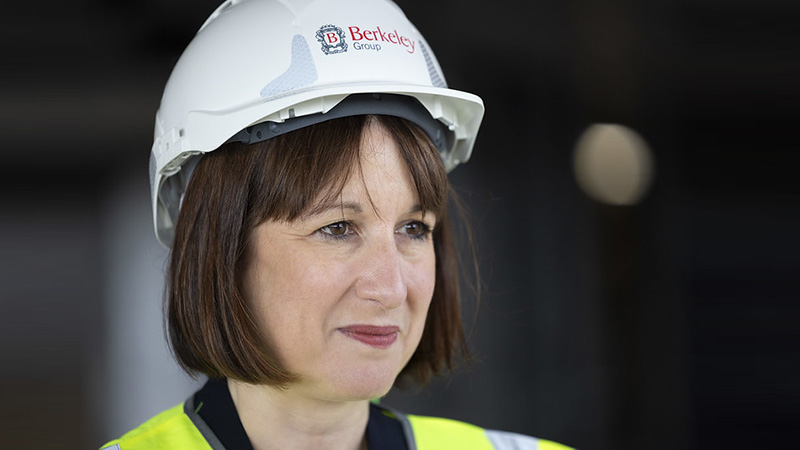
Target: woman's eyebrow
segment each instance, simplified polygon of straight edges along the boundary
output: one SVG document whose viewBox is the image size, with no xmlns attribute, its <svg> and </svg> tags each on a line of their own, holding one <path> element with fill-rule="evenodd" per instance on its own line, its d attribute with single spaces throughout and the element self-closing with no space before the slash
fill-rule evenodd
<svg viewBox="0 0 800 450">
<path fill-rule="evenodd" d="M 421 204 L 414 204 L 408 211 L 408 213 L 415 213 L 420 212 L 424 214 L 430 211 L 424 210 Z"/>
<path fill-rule="evenodd" d="M 304 216 L 310 217 L 326 213 L 332 210 L 343 211 L 348 210 L 356 214 L 360 214 L 364 211 L 360 204 L 353 202 L 349 202 L 345 203 L 336 201 L 338 202 L 323 202 L 316 205 L 309 210 Z"/>
<path fill-rule="evenodd" d="M 343 202 L 331 201 L 329 202 L 322 202 L 316 205 L 303 214 L 302 217 L 305 219 L 324 214 L 334 210 L 338 212 L 350 211 L 355 215 L 359 215 L 363 213 L 363 208 L 360 203 L 354 202 Z M 433 211 L 424 209 L 421 204 L 417 203 L 407 210 L 407 214 L 421 213 L 424 215 Z"/>
</svg>

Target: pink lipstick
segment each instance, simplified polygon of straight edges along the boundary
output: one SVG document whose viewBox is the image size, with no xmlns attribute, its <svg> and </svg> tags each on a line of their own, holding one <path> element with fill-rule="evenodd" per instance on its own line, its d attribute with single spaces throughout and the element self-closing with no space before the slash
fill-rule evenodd
<svg viewBox="0 0 800 450">
<path fill-rule="evenodd" d="M 390 347 L 396 340 L 398 336 L 399 327 L 395 326 L 352 325 L 338 329 L 347 336 L 358 341 L 376 348 L 384 349 Z"/>
</svg>

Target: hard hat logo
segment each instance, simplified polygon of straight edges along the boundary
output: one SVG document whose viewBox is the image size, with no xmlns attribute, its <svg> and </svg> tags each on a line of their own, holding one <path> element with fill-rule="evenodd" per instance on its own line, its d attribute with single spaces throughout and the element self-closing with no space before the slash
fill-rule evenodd
<svg viewBox="0 0 800 450">
<path fill-rule="evenodd" d="M 342 53 L 347 51 L 348 46 L 345 40 L 345 36 L 344 31 L 340 28 L 330 24 L 328 25 L 323 25 L 316 33 L 316 38 L 321 44 L 321 49 L 326 55 L 333 54 Z"/>
<path fill-rule="evenodd" d="M 359 41 L 373 41 L 386 43 L 404 47 L 407 52 L 413 54 L 416 48 L 416 42 L 412 39 L 402 35 L 395 30 L 388 32 L 382 29 L 378 26 L 373 29 L 362 29 L 357 26 L 349 26 L 348 30 L 355 49 L 364 48 L 380 50 L 380 44 L 362 44 L 359 46 Z"/>
</svg>

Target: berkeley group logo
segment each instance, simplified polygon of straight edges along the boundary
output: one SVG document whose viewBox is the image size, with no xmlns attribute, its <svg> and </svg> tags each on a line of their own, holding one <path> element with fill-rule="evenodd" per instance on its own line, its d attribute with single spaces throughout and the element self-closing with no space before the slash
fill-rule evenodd
<svg viewBox="0 0 800 450">
<path fill-rule="evenodd" d="M 340 28 L 330 24 L 328 25 L 323 25 L 316 33 L 316 38 L 322 45 L 321 49 L 326 55 L 346 52 L 348 47 L 343 30 Z"/>
<path fill-rule="evenodd" d="M 401 35 L 395 30 L 390 31 L 382 30 L 379 26 L 374 28 L 362 28 L 358 26 L 348 26 L 349 35 L 347 38 L 352 41 L 352 49 L 357 50 L 369 50 L 378 52 L 382 50 L 382 45 L 397 46 L 403 48 L 407 53 L 414 54 L 416 47 L 416 42 L 409 37 Z M 319 28 L 316 33 L 316 39 L 321 43 L 321 49 L 326 55 L 347 52 L 349 46 L 346 42 L 346 34 L 341 28 L 331 24 L 327 24 Z"/>
</svg>

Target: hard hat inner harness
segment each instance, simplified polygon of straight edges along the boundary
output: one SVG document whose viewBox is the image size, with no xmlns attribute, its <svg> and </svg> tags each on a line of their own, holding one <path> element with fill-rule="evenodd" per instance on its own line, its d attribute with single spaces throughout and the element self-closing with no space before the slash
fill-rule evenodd
<svg viewBox="0 0 800 450">
<path fill-rule="evenodd" d="M 375 94 L 354 94 L 347 97 L 326 113 L 319 113 L 287 119 L 283 122 L 263 122 L 247 127 L 228 139 L 225 143 L 236 142 L 251 144 L 265 141 L 280 135 L 319 123 L 338 118 L 370 114 L 395 116 L 408 120 L 417 125 L 423 130 L 443 156 L 449 152 L 453 145 L 455 134 L 442 122 L 433 118 L 426 108 L 415 98 L 408 96 L 393 94 Z"/>
</svg>

